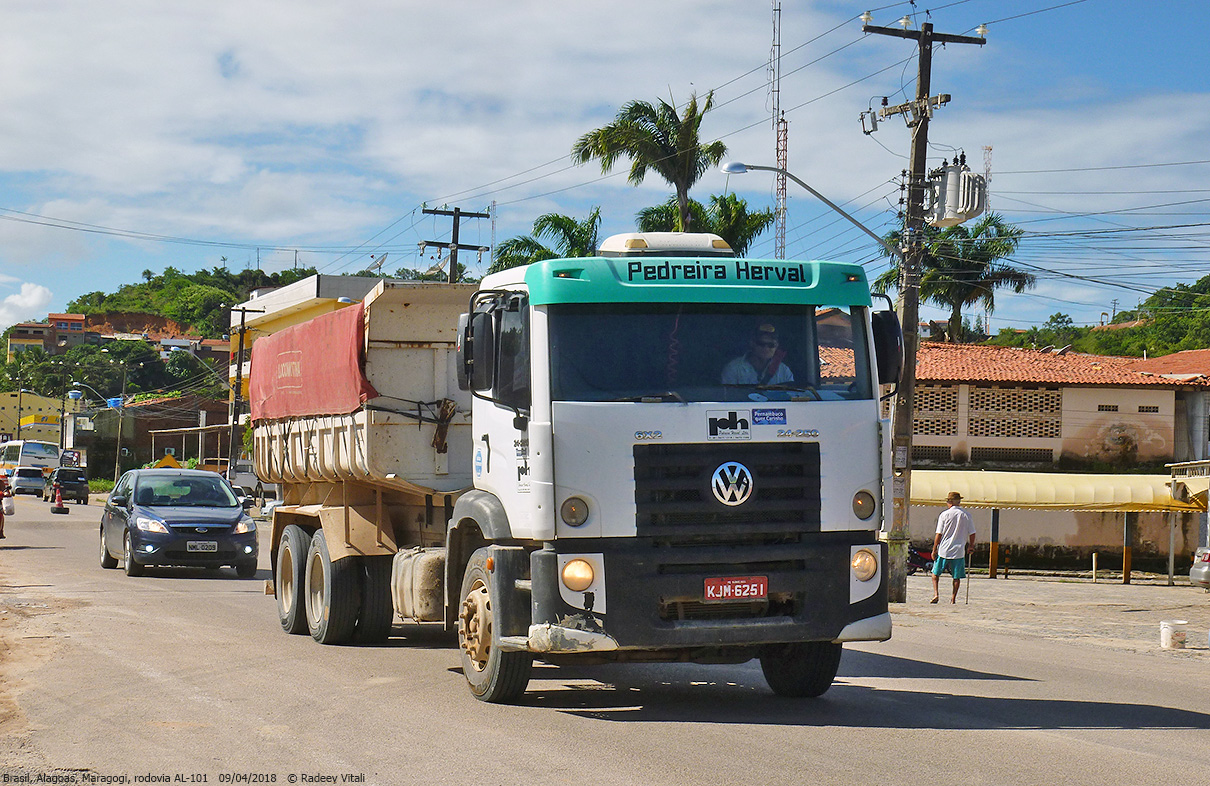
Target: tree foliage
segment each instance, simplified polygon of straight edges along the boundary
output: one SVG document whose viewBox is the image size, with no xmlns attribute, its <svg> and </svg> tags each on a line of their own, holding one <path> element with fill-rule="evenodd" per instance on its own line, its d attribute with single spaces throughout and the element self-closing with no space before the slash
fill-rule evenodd
<svg viewBox="0 0 1210 786">
<path fill-rule="evenodd" d="M 772 209 L 753 211 L 749 209 L 746 201 L 734 194 L 711 195 L 709 208 L 693 199 L 689 199 L 689 208 L 696 231 L 714 233 L 726 240 L 737 256 L 744 256 L 753 241 L 774 222 L 775 215 Z M 636 224 L 640 232 L 658 232 L 675 231 L 680 210 L 675 198 L 671 198 L 667 202 L 641 210 L 636 216 Z"/>
<path fill-rule="evenodd" d="M 962 310 L 980 303 L 989 313 L 994 311 L 996 290 L 1004 287 L 1020 294 L 1036 284 L 1036 276 L 1000 261 L 1013 254 L 1024 231 L 1009 224 L 998 214 L 990 213 L 971 226 L 959 225 L 942 229 L 926 225 L 920 287 L 920 298 L 949 309 L 949 341 L 959 342 L 963 334 Z M 898 259 L 894 258 L 891 268 L 875 280 L 874 289 L 883 292 L 898 287 L 900 268 Z M 903 245 L 902 231 L 896 230 L 886 236 L 887 243 L 895 248 Z"/>
<path fill-rule="evenodd" d="M 315 268 L 300 268 L 271 273 L 259 270 L 246 270 L 235 272 L 217 266 L 212 269 L 187 274 L 169 266 L 158 276 L 144 269 L 141 282 L 122 285 L 114 293 L 92 292 L 84 294 L 67 304 L 67 312 L 89 314 L 109 312 L 154 314 L 170 318 L 205 338 L 219 338 L 229 331 L 228 315 L 220 304 L 234 305 L 248 300 L 253 289 L 271 286 L 283 286 L 316 273 Z"/>
<path fill-rule="evenodd" d="M 680 115 L 675 106 L 662 100 L 655 104 L 637 100 L 626 104 L 618 111 L 613 122 L 585 134 L 573 144 L 572 157 L 581 164 L 595 159 L 600 161 L 603 174 L 609 172 L 621 157 L 629 159 L 631 164 L 628 180 L 635 185 L 641 185 L 650 169 L 674 187 L 678 209 L 678 222 L 674 231 L 692 231 L 694 226 L 689 206 L 689 190 L 706 171 L 721 161 L 727 149 L 723 142 L 716 141 L 703 144 L 700 137 L 700 123 L 713 106 L 712 90 L 700 106 L 694 93 Z"/>
<path fill-rule="evenodd" d="M 490 272 L 495 272 L 549 259 L 584 257 L 594 255 L 599 244 L 599 230 L 601 221 L 600 208 L 595 206 L 586 218 L 582 220 L 556 213 L 540 215 L 533 223 L 533 235 L 513 237 L 498 244 Z M 552 246 L 546 246 L 543 240 L 553 240 Z"/>
</svg>

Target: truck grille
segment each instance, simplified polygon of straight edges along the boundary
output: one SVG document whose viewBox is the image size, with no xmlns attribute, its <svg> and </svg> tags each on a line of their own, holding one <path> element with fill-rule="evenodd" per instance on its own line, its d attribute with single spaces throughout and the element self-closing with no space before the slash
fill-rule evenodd
<svg viewBox="0 0 1210 786">
<path fill-rule="evenodd" d="M 784 538 L 788 535 L 820 531 L 820 456 L 818 443 L 786 442 L 746 444 L 640 444 L 634 446 L 636 524 L 638 536 L 724 539 Z M 752 495 L 740 505 L 728 506 L 719 501 L 712 490 L 712 475 L 723 463 L 740 462 L 751 472 Z"/>
</svg>

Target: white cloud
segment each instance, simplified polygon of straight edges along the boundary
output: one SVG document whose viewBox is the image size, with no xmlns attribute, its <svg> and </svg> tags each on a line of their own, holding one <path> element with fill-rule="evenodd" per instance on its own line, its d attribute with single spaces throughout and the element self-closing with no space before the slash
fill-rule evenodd
<svg viewBox="0 0 1210 786">
<path fill-rule="evenodd" d="M 43 318 L 46 314 L 46 310 L 53 297 L 53 293 L 47 288 L 37 284 L 27 282 L 21 284 L 19 293 L 6 296 L 0 302 L 0 325 L 9 325 L 24 321 Z"/>
</svg>

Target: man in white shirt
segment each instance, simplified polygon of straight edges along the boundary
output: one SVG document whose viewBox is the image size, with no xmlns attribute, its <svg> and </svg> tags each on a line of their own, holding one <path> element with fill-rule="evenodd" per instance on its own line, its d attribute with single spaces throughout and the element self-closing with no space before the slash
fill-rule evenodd
<svg viewBox="0 0 1210 786">
<path fill-rule="evenodd" d="M 786 353 L 779 348 L 779 341 L 776 327 L 769 323 L 763 323 L 756 328 L 750 338 L 747 352 L 727 363 L 722 370 L 721 380 L 724 385 L 776 385 L 794 382 L 794 377 L 788 366 L 782 362 Z"/>
<path fill-rule="evenodd" d="M 936 604 L 939 600 L 939 575 L 948 569 L 953 579 L 953 593 L 950 603 L 955 604 L 961 580 L 965 575 L 965 557 L 975 545 L 976 531 L 969 515 L 960 506 L 961 496 L 957 491 L 947 494 L 947 509 L 939 515 L 933 547 L 933 559 L 932 578 L 934 595 L 930 602 Z"/>
</svg>

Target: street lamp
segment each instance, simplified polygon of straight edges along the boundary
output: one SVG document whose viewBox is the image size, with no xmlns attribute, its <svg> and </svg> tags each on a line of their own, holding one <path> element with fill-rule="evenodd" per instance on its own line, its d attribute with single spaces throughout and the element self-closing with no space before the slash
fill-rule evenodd
<svg viewBox="0 0 1210 786">
<path fill-rule="evenodd" d="M 809 185 L 783 168 L 758 165 L 751 165 L 733 161 L 724 164 L 719 170 L 726 174 L 741 174 L 751 171 L 767 171 L 782 175 L 791 180 L 819 199 L 832 209 L 876 241 L 891 255 L 902 260 L 903 256 L 900 250 L 893 246 Z"/>
</svg>

